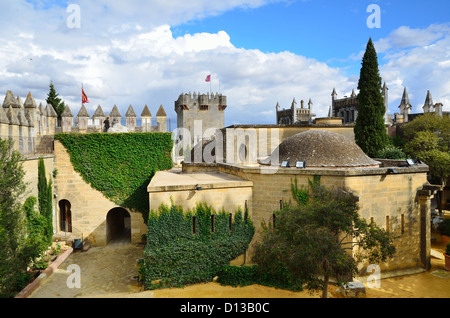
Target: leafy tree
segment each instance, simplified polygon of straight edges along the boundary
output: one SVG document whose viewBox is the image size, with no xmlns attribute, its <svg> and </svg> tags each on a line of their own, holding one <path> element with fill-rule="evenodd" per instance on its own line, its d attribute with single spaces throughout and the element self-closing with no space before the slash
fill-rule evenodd
<svg viewBox="0 0 450 318">
<path fill-rule="evenodd" d="M 50 88 L 46 101 L 47 103 L 52 105 L 58 117 L 57 117 L 59 121 L 60 121 L 62 117 L 61 116 L 65 108 L 65 104 L 59 96 L 54 87 L 54 85 L 51 80 L 49 87 Z"/>
<path fill-rule="evenodd" d="M 432 183 L 444 185 L 445 186 L 448 182 L 450 175 L 450 117 L 444 116 L 440 116 L 434 113 L 427 113 L 406 124 L 402 130 L 403 137 L 405 144 L 404 148 L 407 155 L 413 158 L 418 158 L 429 166 L 429 176 Z M 442 213 L 442 204 L 441 199 L 442 191 L 438 191 L 438 209 Z"/>
<path fill-rule="evenodd" d="M 33 262 L 37 258 L 47 249 L 49 245 L 46 233 L 47 225 L 47 219 L 37 211 L 36 212 L 35 208 L 37 201 L 36 197 L 30 196 L 26 200 L 23 206 L 24 214 L 25 212 L 26 220 L 27 238 L 24 250 L 24 257 L 29 260 Z"/>
<path fill-rule="evenodd" d="M 22 256 L 25 245 L 26 228 L 25 225 L 25 218 L 22 207 L 20 203 L 21 195 L 26 191 L 26 185 L 23 180 L 24 172 L 21 162 L 21 156 L 19 152 L 13 150 L 13 142 L 9 140 L 0 139 L 0 234 L 1 238 L 0 243 L 0 296 L 9 296 L 14 292 L 17 287 L 17 283 L 26 272 L 27 261 Z"/>
<path fill-rule="evenodd" d="M 433 182 L 441 184 L 445 184 L 450 175 L 450 117 L 444 116 L 440 116 L 434 113 L 428 113 L 415 119 L 407 124 L 403 128 L 403 137 L 405 141 L 404 149 L 407 154 L 414 158 L 418 158 L 427 164 L 430 168 L 430 176 Z"/>
<path fill-rule="evenodd" d="M 377 152 L 389 144 L 389 137 L 387 134 L 384 119 L 385 108 L 383 98 L 381 92 L 381 78 L 379 74 L 377 55 L 372 41 L 370 37 L 362 62 L 362 66 L 358 86 L 359 91 L 358 98 L 358 115 L 356 119 L 354 129 L 355 137 L 355 141 L 368 156 L 375 157 Z"/>
<path fill-rule="evenodd" d="M 340 282 L 358 273 L 357 264 L 367 261 L 373 263 L 383 262 L 395 253 L 395 249 L 392 243 L 392 237 L 384 230 L 372 222 L 368 222 L 359 216 L 357 198 L 352 194 L 340 189 L 327 190 L 317 182 L 310 182 L 311 193 L 306 203 L 299 203 L 295 205 L 288 205 L 276 213 L 276 227 L 262 225 L 265 231 L 261 242 L 257 243 L 253 260 L 257 264 L 260 271 L 275 272 L 280 268 L 284 268 L 292 275 L 294 284 L 303 283 L 309 291 L 322 290 L 322 297 L 327 297 L 327 289 L 330 278 L 334 277 Z"/>
</svg>

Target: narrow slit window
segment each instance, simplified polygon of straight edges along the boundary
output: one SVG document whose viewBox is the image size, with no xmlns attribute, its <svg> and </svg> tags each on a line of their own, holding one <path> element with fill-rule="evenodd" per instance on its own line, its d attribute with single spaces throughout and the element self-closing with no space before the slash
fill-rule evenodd
<svg viewBox="0 0 450 318">
<path fill-rule="evenodd" d="M 230 213 L 229 216 L 229 229 L 231 232 L 232 228 L 232 213 Z"/>
<path fill-rule="evenodd" d="M 193 225 L 193 234 L 196 234 L 196 218 L 194 215 L 192 219 Z"/>
<path fill-rule="evenodd" d="M 386 232 L 389 232 L 390 228 L 389 227 L 389 216 L 386 216 Z"/>
<path fill-rule="evenodd" d="M 404 230 L 405 224 L 404 214 L 401 214 L 401 234 L 404 234 Z"/>
</svg>

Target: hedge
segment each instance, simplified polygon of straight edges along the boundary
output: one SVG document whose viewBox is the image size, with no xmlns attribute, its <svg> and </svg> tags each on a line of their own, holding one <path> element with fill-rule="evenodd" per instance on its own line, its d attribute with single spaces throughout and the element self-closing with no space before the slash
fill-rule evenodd
<svg viewBox="0 0 450 318">
<path fill-rule="evenodd" d="M 231 260 L 244 253 L 249 245 L 254 233 L 254 227 L 246 212 L 242 213 L 240 209 L 234 213 L 234 217 L 230 223 L 231 214 L 223 210 L 217 213 L 210 207 L 205 204 L 198 203 L 194 210 L 184 213 L 180 207 L 161 205 L 158 211 L 151 211 L 149 216 L 148 223 L 147 243 L 144 249 L 144 254 L 139 271 L 146 289 L 152 289 L 168 287 L 181 287 L 185 285 L 211 281 L 223 267 L 229 264 Z"/>
<path fill-rule="evenodd" d="M 80 173 L 83 179 L 94 188 L 100 191 L 109 199 L 118 205 L 142 212 L 145 222 L 149 208 L 147 186 L 156 171 L 170 169 L 173 165 L 171 155 L 173 141 L 170 133 L 153 132 L 155 133 L 91 133 L 87 134 L 71 133 L 55 134 L 55 140 L 59 140 L 67 150 L 75 170 Z"/>
</svg>

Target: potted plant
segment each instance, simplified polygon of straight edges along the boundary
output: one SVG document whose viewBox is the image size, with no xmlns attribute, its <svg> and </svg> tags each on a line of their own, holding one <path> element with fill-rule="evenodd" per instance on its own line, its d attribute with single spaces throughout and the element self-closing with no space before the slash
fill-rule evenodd
<svg viewBox="0 0 450 318">
<path fill-rule="evenodd" d="M 450 243 L 447 243 L 446 246 L 446 250 L 444 254 L 445 262 L 445 269 L 449 271 L 450 271 Z"/>
<path fill-rule="evenodd" d="M 438 226 L 438 229 L 441 235 L 443 245 L 444 244 L 445 247 L 445 245 L 450 242 L 450 220 L 449 218 L 445 218 Z"/>
</svg>

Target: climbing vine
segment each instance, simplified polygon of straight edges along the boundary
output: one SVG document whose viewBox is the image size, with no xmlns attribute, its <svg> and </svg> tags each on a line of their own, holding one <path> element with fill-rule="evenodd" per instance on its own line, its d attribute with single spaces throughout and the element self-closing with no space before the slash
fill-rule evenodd
<svg viewBox="0 0 450 318">
<path fill-rule="evenodd" d="M 67 150 L 75 170 L 80 173 L 83 179 L 94 188 L 100 191 L 109 199 L 118 205 L 142 212 L 145 222 L 149 208 L 147 186 L 156 171 L 169 169 L 173 166 L 171 155 L 173 143 L 170 133 L 153 132 L 155 133 L 119 133 L 115 134 L 95 133 L 86 134 L 70 133 L 59 134 L 55 135 L 55 139 L 60 141 Z"/>
<path fill-rule="evenodd" d="M 211 281 L 219 272 L 225 266 L 233 259 L 245 252 L 254 234 L 254 227 L 245 210 L 244 214 L 239 208 L 232 220 L 230 214 L 224 211 L 217 212 L 207 205 L 199 203 L 194 210 L 183 213 L 181 207 L 161 205 L 158 211 L 151 211 L 149 215 L 147 241 L 140 269 L 140 273 L 143 279 L 144 285 L 147 289 L 153 289 L 167 287 L 181 287 L 188 284 Z"/>
</svg>

